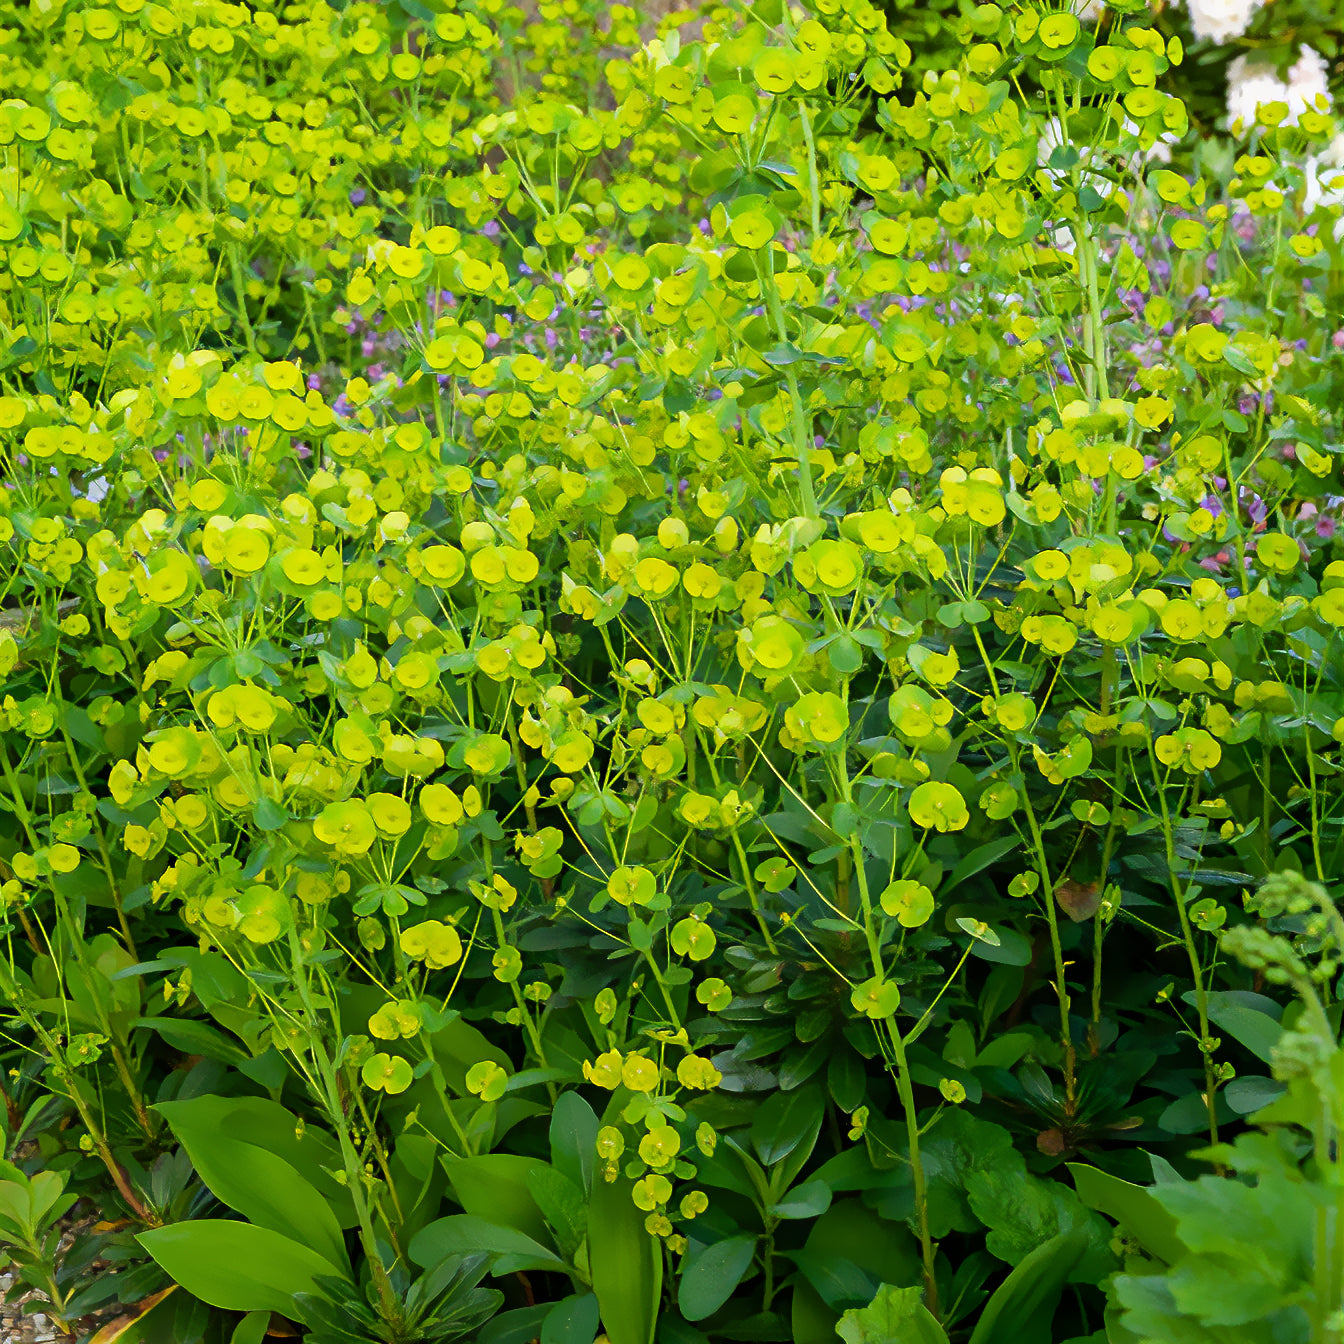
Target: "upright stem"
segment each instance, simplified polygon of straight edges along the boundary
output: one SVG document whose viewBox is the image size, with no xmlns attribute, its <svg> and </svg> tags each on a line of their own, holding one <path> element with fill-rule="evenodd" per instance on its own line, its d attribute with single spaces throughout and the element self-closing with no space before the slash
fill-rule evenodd
<svg viewBox="0 0 1344 1344">
<path fill-rule="evenodd" d="M 379 1251 L 365 1186 L 363 1166 L 351 1141 L 344 1108 L 341 1103 L 335 1068 L 322 1039 L 322 1024 L 311 994 L 306 963 L 296 929 L 290 928 L 289 939 L 294 976 L 308 1024 L 308 1045 L 313 1057 L 323 1094 L 320 1098 L 335 1130 L 345 1172 L 360 1230 L 360 1240 L 371 1269 L 383 1319 L 389 1323 L 398 1319 L 399 1309 L 395 1291 Z"/>
<path fill-rule="evenodd" d="M 1089 1054 L 1095 1059 L 1100 1049 L 1100 1024 L 1102 1012 L 1102 957 L 1104 926 L 1100 909 L 1094 916 L 1092 1008 L 1088 1034 Z M 1101 865 L 1097 879 L 1104 902 L 1110 861 L 1113 850 L 1116 827 L 1114 802 L 1112 798 L 1111 819 L 1108 825 L 1103 845 Z"/>
<path fill-rule="evenodd" d="M 909 1146 L 923 1273 L 926 1307 L 935 1318 L 940 1314 L 935 1268 L 936 1249 L 930 1232 L 926 1181 L 920 1151 L 920 1132 L 902 1033 L 893 1024 L 888 1023 L 897 1065 L 897 1086 L 903 1109 Z"/>
<path fill-rule="evenodd" d="M 785 378 L 790 400 L 795 453 L 798 461 L 799 483 L 802 510 L 805 517 L 815 519 L 820 516 L 812 476 L 810 451 L 811 445 L 805 407 L 796 374 L 791 366 L 786 366 Z M 767 252 L 770 270 L 761 264 L 759 256 L 754 257 L 758 281 L 775 326 L 781 344 L 788 344 L 788 333 L 778 292 L 773 280 L 773 252 Z"/>
<path fill-rule="evenodd" d="M 1070 1006 L 1053 881 L 1045 853 L 1043 838 L 1029 792 L 1022 789 L 1023 804 L 1032 838 L 1032 853 L 1043 888 L 1043 897 L 1050 934 L 1060 1020 L 1060 1036 L 1064 1054 L 1063 1067 L 1068 1115 L 1072 1118 L 1076 1097 L 1075 1056 L 1071 1035 Z M 1015 749 L 1011 749 L 1014 773 L 1020 774 L 1020 755 Z"/>
<path fill-rule="evenodd" d="M 1216 1114 L 1216 1095 L 1217 1079 L 1211 1054 L 1206 1045 L 1210 1039 L 1207 988 L 1187 909 L 1186 891 L 1176 875 L 1177 856 L 1175 851 L 1174 834 L 1163 781 L 1159 778 L 1157 792 L 1162 814 L 1164 842 L 1172 892 L 1194 985 L 1200 1036 L 1199 1047 L 1204 1060 L 1205 1094 L 1210 1144 L 1218 1144 L 1218 1124 Z M 1158 771 L 1156 759 L 1152 758 L 1154 774 Z"/>
<path fill-rule="evenodd" d="M 248 297 L 246 291 L 243 268 L 239 254 L 238 244 L 234 243 L 229 248 L 231 272 L 238 306 L 239 315 L 249 351 L 256 354 L 256 341 L 247 308 Z"/>
</svg>

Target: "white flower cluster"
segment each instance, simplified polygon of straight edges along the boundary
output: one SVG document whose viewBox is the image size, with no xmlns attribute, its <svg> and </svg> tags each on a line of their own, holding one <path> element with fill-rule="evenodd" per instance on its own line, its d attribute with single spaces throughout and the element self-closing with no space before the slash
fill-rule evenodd
<svg viewBox="0 0 1344 1344">
<path fill-rule="evenodd" d="M 1242 35 L 1247 29 L 1256 10 L 1260 8 L 1262 0 L 1187 0 L 1193 31 L 1196 38 L 1202 40 L 1210 40 L 1220 44 Z"/>
<path fill-rule="evenodd" d="M 1327 84 L 1327 64 L 1318 52 L 1302 45 L 1297 62 L 1289 69 L 1286 80 L 1280 78 L 1271 66 L 1251 62 L 1244 54 L 1230 64 L 1227 105 L 1229 126 L 1235 131 L 1245 131 L 1253 122 L 1259 105 L 1275 102 L 1286 104 L 1289 110 L 1287 124 L 1296 125 L 1305 110 L 1329 111 L 1332 103 Z M 1344 209 L 1344 132 L 1339 133 L 1319 155 L 1308 158 L 1302 166 L 1307 180 L 1301 208 L 1309 215 L 1318 207 Z M 1344 239 L 1344 216 L 1335 223 L 1334 237 Z"/>
<path fill-rule="evenodd" d="M 1328 109 L 1330 101 L 1327 80 L 1327 67 L 1324 58 L 1310 47 L 1302 46 L 1299 50 L 1299 58 L 1288 72 L 1286 80 L 1280 78 L 1272 66 L 1250 60 L 1246 54 L 1231 61 L 1228 71 L 1227 111 L 1230 125 L 1248 127 L 1254 122 L 1257 106 L 1278 101 L 1288 105 L 1287 125 L 1296 125 L 1304 111 Z"/>
<path fill-rule="evenodd" d="M 1334 225 L 1333 234 L 1337 241 L 1344 240 L 1344 132 L 1338 133 L 1320 155 L 1308 159 L 1305 164 L 1306 187 L 1302 204 L 1304 212 L 1309 214 L 1317 208 L 1337 208 L 1342 214 Z"/>
</svg>

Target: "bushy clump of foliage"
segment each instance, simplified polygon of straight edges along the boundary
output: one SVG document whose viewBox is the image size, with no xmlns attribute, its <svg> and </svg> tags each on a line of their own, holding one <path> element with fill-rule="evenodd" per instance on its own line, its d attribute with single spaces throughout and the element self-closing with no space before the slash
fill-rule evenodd
<svg viewBox="0 0 1344 1344">
<path fill-rule="evenodd" d="M 0 147 L 0 845 L 6 1062 L 0 1232 L 31 1302 L 77 1334 L 120 1310 L 120 1341 L 259 1341 L 269 1328 L 329 1344 L 777 1341 L 1186 1339 L 1338 1338 L 1338 919 L 1328 892 L 1344 878 L 1344 550 L 1340 547 L 1344 277 L 1339 212 L 1311 164 L 1338 132 L 1328 103 L 1265 106 L 1246 143 L 1211 153 L 1188 134 L 1180 41 L 1124 5 L 1087 24 L 1059 6 L 966 7 L 936 62 L 868 0 L 742 4 L 667 15 L 647 42 L 630 7 L 481 0 L 330 4 L 41 0 L 0 6 Z M 1320 1217 L 1283 1231 L 1283 1274 L 1211 1236 L 1253 1204 Z"/>
</svg>

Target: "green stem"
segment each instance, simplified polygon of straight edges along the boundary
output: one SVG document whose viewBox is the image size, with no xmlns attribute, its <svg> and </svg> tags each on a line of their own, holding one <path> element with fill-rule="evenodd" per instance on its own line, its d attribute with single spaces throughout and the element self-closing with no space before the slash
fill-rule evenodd
<svg viewBox="0 0 1344 1344">
<path fill-rule="evenodd" d="M 308 1046 L 313 1058 L 322 1092 L 321 1101 L 337 1136 L 347 1186 L 350 1190 L 359 1226 L 360 1239 L 372 1274 L 383 1320 L 392 1323 L 399 1318 L 399 1304 L 387 1269 L 380 1254 L 365 1185 L 363 1166 L 350 1138 L 348 1121 L 341 1100 L 335 1065 L 327 1051 L 321 1035 L 321 1020 L 312 998 L 307 967 L 296 929 L 290 927 L 289 938 L 294 983 L 298 990 L 308 1025 Z"/>
<path fill-rule="evenodd" d="M 1071 1035 L 1070 1006 L 1054 888 L 1042 834 L 1029 791 L 1024 788 L 1022 792 L 1023 805 L 1032 839 L 1032 855 L 1043 886 L 1043 899 L 1050 935 L 1060 1020 L 1060 1037 L 1064 1055 L 1063 1066 L 1068 1116 L 1073 1117 L 1076 1099 L 1075 1056 Z M 1021 775 L 1020 756 L 1015 747 L 1009 747 L 1015 775 Z"/>
<path fill-rule="evenodd" d="M 1218 1144 L 1218 1124 L 1216 1114 L 1216 1095 L 1217 1079 L 1211 1053 L 1207 1047 L 1210 1037 L 1207 988 L 1200 959 L 1188 913 L 1186 891 L 1176 874 L 1177 856 L 1175 851 L 1174 832 L 1166 797 L 1165 780 L 1159 780 L 1157 792 L 1162 816 L 1164 843 L 1171 888 L 1178 915 L 1182 938 L 1190 966 L 1195 993 L 1200 1035 L 1199 1046 L 1204 1061 L 1205 1093 L 1210 1144 Z M 1157 762 L 1154 756 L 1152 762 L 1155 777 L 1158 772 Z"/>
<path fill-rule="evenodd" d="M 925 1293 L 925 1305 L 936 1320 L 939 1315 L 938 1291 L 935 1270 L 936 1249 L 930 1231 L 926 1179 L 920 1151 L 920 1131 L 903 1036 L 892 1023 L 888 1023 L 897 1066 L 897 1087 L 904 1115 L 909 1146 Z"/>
<path fill-rule="evenodd" d="M 811 520 L 820 517 L 812 475 L 810 434 L 807 423 L 806 409 L 796 374 L 791 366 L 785 366 L 785 378 L 790 401 L 795 452 L 798 462 L 800 496 L 803 515 Z M 778 292 L 773 279 L 773 252 L 767 252 L 771 268 L 768 273 L 757 254 L 753 254 L 758 281 L 770 312 L 781 344 L 788 345 L 788 333 Z"/>
</svg>

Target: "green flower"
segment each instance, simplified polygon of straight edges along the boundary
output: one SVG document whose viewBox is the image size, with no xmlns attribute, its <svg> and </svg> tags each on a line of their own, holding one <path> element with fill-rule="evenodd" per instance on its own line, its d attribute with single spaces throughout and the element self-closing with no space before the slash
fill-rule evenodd
<svg viewBox="0 0 1344 1344">
<path fill-rule="evenodd" d="M 901 998 L 899 987 L 893 982 L 874 977 L 854 987 L 851 996 L 851 1003 L 856 1012 L 874 1020 L 892 1017 L 899 1006 Z"/>
<path fill-rule="evenodd" d="M 356 856 L 366 853 L 377 838 L 377 827 L 366 805 L 358 799 L 340 803 L 329 804 L 313 822 L 314 835 L 321 842 L 342 854 Z"/>
<path fill-rule="evenodd" d="M 956 787 L 947 783 L 930 781 L 919 785 L 912 792 L 909 803 L 909 815 L 917 825 L 942 832 L 962 830 L 969 822 L 969 813 L 963 797 Z"/>
<path fill-rule="evenodd" d="M 727 1007 L 732 1000 L 732 991 L 724 981 L 717 977 L 710 977 L 701 982 L 696 988 L 696 1001 L 712 1012 L 718 1012 Z"/>
<path fill-rule="evenodd" d="M 713 955 L 718 941 L 713 930 L 701 920 L 694 918 L 686 918 L 673 925 L 670 934 L 670 942 L 673 950 L 677 955 L 686 956 L 693 961 L 703 961 Z"/>
<path fill-rule="evenodd" d="M 1271 532 L 1261 535 L 1256 541 L 1255 550 L 1258 561 L 1267 569 L 1276 574 L 1285 575 L 1291 573 L 1301 561 L 1301 549 L 1299 543 L 1292 537 L 1283 533 Z"/>
<path fill-rule="evenodd" d="M 745 645 L 752 661 L 759 669 L 759 675 L 783 676 L 793 672 L 802 660 L 806 647 L 804 636 L 793 623 L 777 615 L 766 615 L 757 620 L 744 637 Z"/>
<path fill-rule="evenodd" d="M 838 742 L 849 729 L 849 714 L 844 701 L 834 692 L 809 692 L 786 710 L 785 722 L 789 732 L 799 743 L 816 748 L 826 748 Z"/>
<path fill-rule="evenodd" d="M 468 1090 L 486 1102 L 498 1101 L 505 1095 L 509 1079 L 508 1073 L 497 1062 L 486 1060 L 472 1065 L 467 1071 L 465 1080 Z"/>
<path fill-rule="evenodd" d="M 612 899 L 624 906 L 645 906 L 652 901 L 657 891 L 657 884 L 653 873 L 642 867 L 632 868 L 621 866 L 613 871 L 607 882 L 607 890 Z"/>
<path fill-rule="evenodd" d="M 399 1057 L 380 1052 L 374 1054 L 362 1065 L 361 1076 L 364 1084 L 372 1090 L 385 1092 L 392 1095 L 404 1092 L 413 1080 L 413 1071 L 409 1061 Z"/>
<path fill-rule="evenodd" d="M 893 882 L 881 893 L 880 902 L 883 910 L 906 928 L 916 928 L 926 923 L 934 911 L 935 903 L 932 891 L 925 885 L 916 881 L 906 879 Z"/>
<path fill-rule="evenodd" d="M 402 930 L 400 937 L 400 945 L 404 954 L 413 960 L 422 961 L 431 969 L 443 969 L 459 961 L 462 954 L 462 944 L 460 936 L 454 927 L 436 920 L 429 920 Z"/>
</svg>

